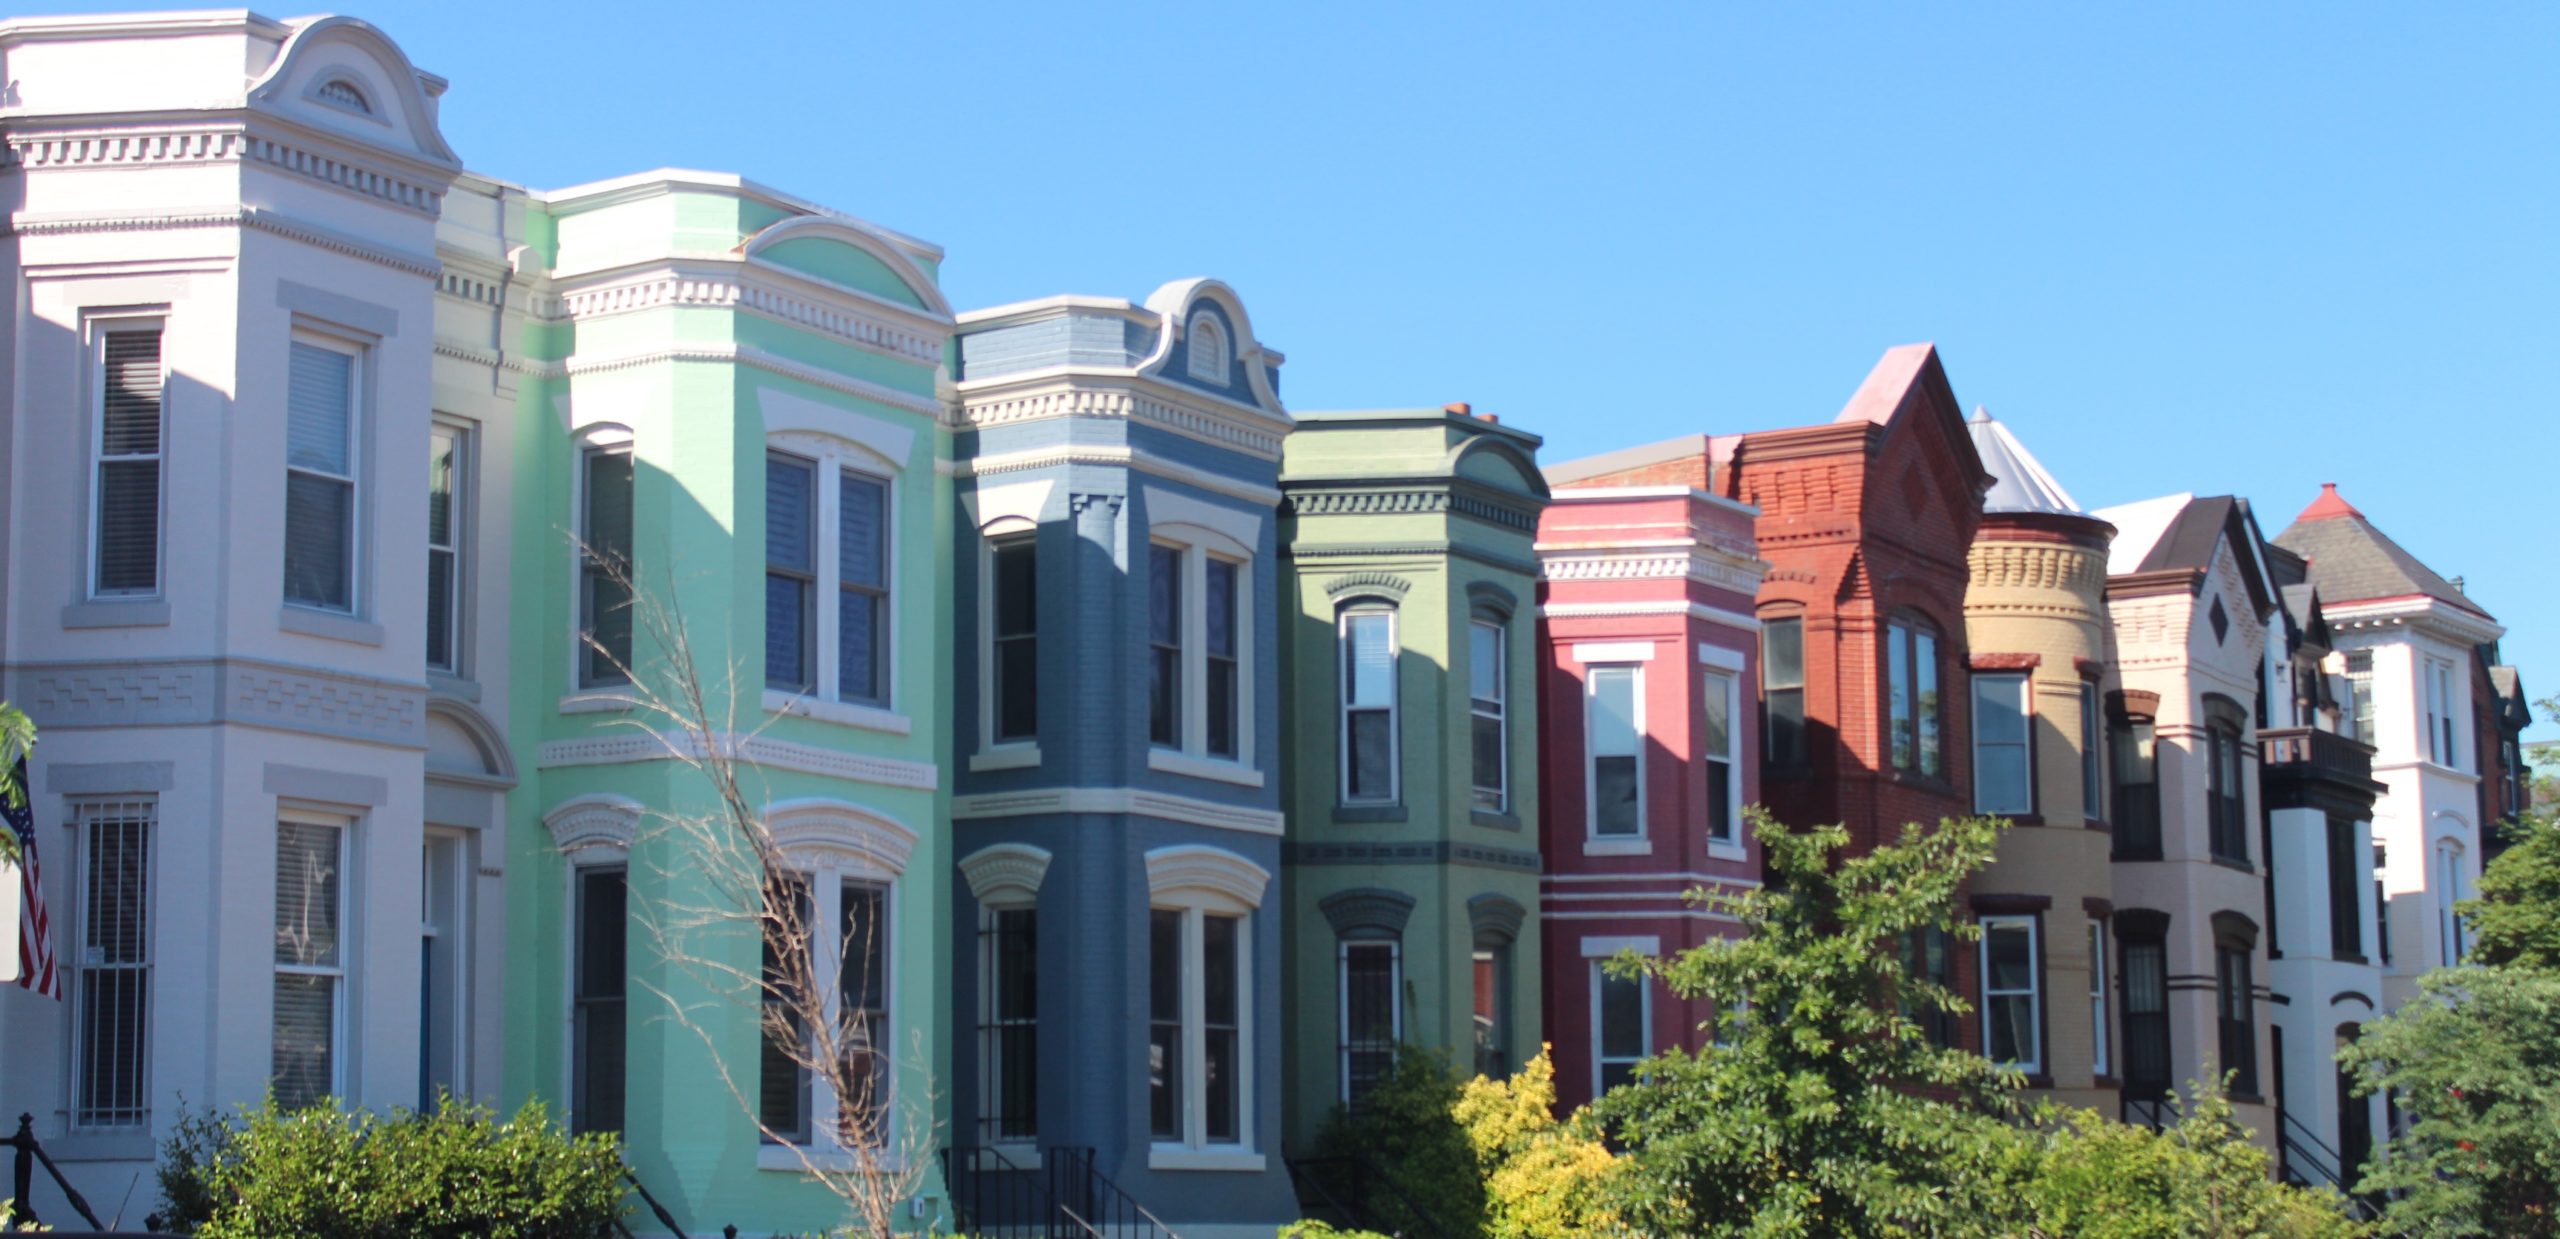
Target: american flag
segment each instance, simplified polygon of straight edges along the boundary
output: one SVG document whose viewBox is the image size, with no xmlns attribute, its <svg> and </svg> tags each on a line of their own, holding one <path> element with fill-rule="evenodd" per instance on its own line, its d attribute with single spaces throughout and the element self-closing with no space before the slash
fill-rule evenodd
<svg viewBox="0 0 2560 1239">
<path fill-rule="evenodd" d="M 25 794 L 30 786 L 24 761 L 21 757 L 15 771 L 21 798 L 15 806 L 0 801 L 0 816 L 19 841 L 22 893 L 18 939 L 19 966 L 17 985 L 58 1001 L 62 999 L 62 982 L 49 936 L 49 920 L 43 899 L 31 800 Z"/>
</svg>

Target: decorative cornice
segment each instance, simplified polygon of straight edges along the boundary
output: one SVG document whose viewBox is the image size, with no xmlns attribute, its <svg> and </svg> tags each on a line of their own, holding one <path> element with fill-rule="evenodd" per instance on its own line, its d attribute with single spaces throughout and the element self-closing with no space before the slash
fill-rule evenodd
<svg viewBox="0 0 2560 1239">
<path fill-rule="evenodd" d="M 764 812 L 765 824 L 777 848 L 796 864 L 810 864 L 826 859 L 880 878 L 894 878 L 904 873 L 919 837 L 914 829 L 874 809 L 828 798 L 807 798 L 771 803 Z"/>
<path fill-rule="evenodd" d="M 1535 874 L 1543 867 L 1539 852 L 1534 851 L 1445 842 L 1366 843 L 1292 842 L 1284 845 L 1285 864 L 1309 866 L 1355 866 L 1397 864 L 1450 864 Z"/>
<path fill-rule="evenodd" d="M 1539 509 L 1535 504 L 1502 502 L 1483 495 L 1469 494 L 1448 486 L 1401 486 L 1393 489 L 1335 488 L 1310 489 L 1292 483 L 1286 486 L 1288 511 L 1299 516 L 1362 516 L 1452 514 L 1470 517 L 1524 532 L 1535 531 Z"/>
<path fill-rule="evenodd" d="M 1417 901 L 1412 895 L 1386 888 L 1364 887 L 1335 892 L 1319 901 L 1318 906 L 1337 937 L 1401 937 Z"/>
<path fill-rule="evenodd" d="M 929 416 L 939 416 L 942 406 L 936 399 L 808 365 L 754 348 L 726 343 L 669 347 L 626 354 L 599 356 L 574 355 L 564 362 L 523 362 L 519 368 L 538 377 L 556 378 L 605 373 L 664 363 L 731 364 L 755 369 L 894 408 Z"/>
<path fill-rule="evenodd" d="M 104 729 L 149 726 L 247 725 L 423 751 L 427 686 L 331 670 L 235 658 L 189 660 L 121 660 L 97 663 L 20 663 L 7 667 L 6 697 L 19 703 L 46 729 Z"/>
<path fill-rule="evenodd" d="M 1755 593 L 1767 574 L 1770 564 L 1756 557 L 1740 556 L 1716 548 L 1692 547 L 1686 550 L 1625 549 L 1613 550 L 1553 550 L 1540 552 L 1540 576 L 1550 581 L 1615 581 L 1688 579 L 1749 595 Z"/>
<path fill-rule="evenodd" d="M 560 852 L 568 856 L 589 849 L 626 853 L 631 849 L 644 808 L 637 800 L 605 792 L 574 797 L 546 812 L 542 819 Z"/>
<path fill-rule="evenodd" d="M 252 162 L 386 203 L 431 219 L 439 215 L 445 186 L 396 172 L 387 161 L 358 160 L 320 149 L 320 144 L 289 141 L 235 127 L 126 132 L 9 134 L 6 139 L 6 163 L 37 170 L 155 167 Z"/>
<path fill-rule="evenodd" d="M 1182 845 L 1152 849 L 1144 857 L 1151 896 L 1187 890 L 1203 890 L 1231 897 L 1249 907 L 1259 907 L 1270 882 L 1270 871 L 1229 850 L 1202 845 Z"/>
<path fill-rule="evenodd" d="M 982 430 L 1046 419 L 1077 417 L 1127 419 L 1267 460 L 1278 460 L 1286 422 L 1256 410 L 1250 420 L 1231 412 L 1205 412 L 1141 391 L 1136 380 L 1122 379 L 1101 386 L 1083 375 L 1028 391 L 974 394 L 965 388 L 950 417 L 954 429 Z"/>
<path fill-rule="evenodd" d="M 637 273 L 618 273 L 601 281 L 580 276 L 557 281 L 551 293 L 535 301 L 536 316 L 553 321 L 582 321 L 650 310 L 692 308 L 751 312 L 876 353 L 923 366 L 939 366 L 950 327 L 909 309 L 894 317 L 886 301 L 877 306 L 853 303 L 851 290 L 838 291 L 835 305 L 788 286 L 765 270 L 736 262 L 694 260 Z"/>
<path fill-rule="evenodd" d="M 42 214 L 14 216 L 1 227 L 9 235 L 38 236 L 225 228 L 252 228 L 414 275 L 436 277 L 442 270 L 441 264 L 431 256 L 392 249 L 265 208 L 250 206 L 230 206 L 140 214 Z"/>
<path fill-rule="evenodd" d="M 1268 508 L 1277 505 L 1280 495 L 1276 489 L 1214 472 L 1137 447 L 1109 445 L 1055 447 L 966 458 L 941 466 L 948 475 L 961 478 L 998 476 L 1007 473 L 1079 465 L 1132 469 Z"/>
<path fill-rule="evenodd" d="M 1386 594 L 1400 602 L 1411 590 L 1411 581 L 1399 576 L 1375 572 L 1363 572 L 1344 575 L 1325 582 L 1324 589 L 1328 596 L 1338 600 L 1357 594 Z"/>
<path fill-rule="evenodd" d="M 982 904 L 1004 895 L 1035 896 L 1041 887 L 1052 858 L 1050 851 L 1025 843 L 1000 843 L 982 849 L 961 860 L 958 866 L 974 898 Z"/>
<path fill-rule="evenodd" d="M 1687 601 L 1656 601 L 1565 603 L 1550 603 L 1539 606 L 1539 615 L 1551 619 L 1567 619 L 1678 616 L 1753 632 L 1760 631 L 1761 621 L 1755 616 Z"/>
<path fill-rule="evenodd" d="M 750 764 L 890 787 L 930 791 L 939 785 L 939 769 L 932 763 L 868 755 L 757 736 L 723 733 L 715 739 L 725 756 Z M 677 760 L 698 761 L 707 756 L 707 746 L 689 736 L 641 733 L 610 735 L 544 742 L 538 749 L 537 766 L 544 768 L 630 764 Z"/>
<path fill-rule="evenodd" d="M 1280 835 L 1286 819 L 1277 811 L 1229 805 L 1172 794 L 1125 788 L 1041 788 L 953 797 L 951 815 L 956 820 L 1048 815 L 1115 815 L 1148 817 L 1172 822 L 1264 835 Z"/>
</svg>

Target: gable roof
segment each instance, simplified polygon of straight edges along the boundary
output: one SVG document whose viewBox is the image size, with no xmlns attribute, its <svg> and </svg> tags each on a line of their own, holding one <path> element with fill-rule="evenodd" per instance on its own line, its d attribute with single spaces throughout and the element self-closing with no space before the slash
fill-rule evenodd
<svg viewBox="0 0 2560 1239">
<path fill-rule="evenodd" d="M 2109 575 L 2115 576 L 2187 571 L 2199 577 L 2211 569 L 2218 544 L 2228 539 L 2254 608 L 2262 617 L 2270 614 L 2279 602 L 2278 589 L 2261 548 L 2263 543 L 2246 502 L 2231 496 L 2174 495 L 2098 511 L 2095 515 L 2124 531 L 2110 549 Z"/>
<path fill-rule="evenodd" d="M 1984 500 L 1985 514 L 2035 514 L 2083 516 L 2088 515 L 2005 424 L 1992 418 L 1987 409 L 1979 406 L 1966 424 L 1983 467 L 1993 480 Z"/>
<path fill-rule="evenodd" d="M 2330 606 L 2379 599 L 2421 596 L 2436 599 L 2486 619 L 2493 617 L 2461 591 L 2379 530 L 2358 510 L 2337 494 L 2335 483 L 2324 483 L 2322 493 L 2294 522 L 2274 539 L 2276 544 L 2303 556 L 2309 563 L 2310 578 Z"/>
<path fill-rule="evenodd" d="M 1970 435 L 1965 433 L 1959 406 L 1933 343 L 1922 342 L 1888 348 L 1834 420 L 1833 425 L 1863 423 L 1889 427 L 1904 410 L 1920 404 L 1935 410 L 1947 441 L 1958 457 L 1958 465 L 1978 494 L 1992 483 Z"/>
</svg>

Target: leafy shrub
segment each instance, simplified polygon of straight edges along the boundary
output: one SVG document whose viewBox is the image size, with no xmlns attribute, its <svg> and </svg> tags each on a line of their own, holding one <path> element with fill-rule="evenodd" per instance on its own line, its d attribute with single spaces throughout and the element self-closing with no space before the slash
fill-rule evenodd
<svg viewBox="0 0 2560 1239">
<path fill-rule="evenodd" d="M 2184 1118 L 2162 1132 L 2131 1126 L 2088 1110 L 2044 1108 L 2006 1156 L 2012 1187 L 1983 1194 L 1979 1217 L 1984 1233 L 2105 1239 L 2183 1239 L 2194 1236 L 2264 1239 L 2342 1239 L 2362 1233 L 2335 1192 L 2309 1191 L 2274 1181 L 2269 1157 L 2234 1119 L 2232 1109 L 2218 1089 L 2198 1086 Z"/>
<path fill-rule="evenodd" d="M 1618 1231 L 1618 1224 L 1603 1202 L 1608 1180 L 1621 1164 L 1583 1123 L 1564 1124 L 1554 1119 L 1555 1096 L 1551 1058 L 1545 1048 L 1508 1081 L 1478 1077 L 1463 1085 L 1453 1113 L 1469 1137 L 1486 1191 L 1487 1233 L 1495 1239 L 1555 1239 Z"/>
<path fill-rule="evenodd" d="M 1278 1232 L 1277 1239 L 1392 1239 L 1392 1237 L 1372 1231 L 1358 1230 L 1342 1230 L 1322 1221 L 1308 1220 L 1285 1225 Z"/>
<path fill-rule="evenodd" d="M 501 1123 L 487 1108 L 449 1099 L 433 1113 L 346 1111 L 332 1102 L 302 1110 L 282 1111 L 271 1101 L 230 1120 L 199 1112 L 184 1114 L 164 1147 L 160 1172 L 164 1224 L 211 1239 L 257 1239 L 285 1235 L 319 1239 L 589 1239 L 602 1234 L 624 1211 L 619 1150 L 610 1135 L 568 1136 L 535 1101 Z"/>
<path fill-rule="evenodd" d="M 1396 1234 L 1466 1239 L 1485 1233 L 1486 1198 L 1473 1145 L 1453 1115 L 1460 1089 L 1451 1067 L 1435 1053 L 1409 1044 L 1400 1046 L 1395 1064 L 1368 1090 L 1357 1112 L 1338 1108 L 1316 1141 L 1320 1156 L 1345 1160 L 1358 1172 L 1347 1185 L 1362 1220 Z"/>
</svg>

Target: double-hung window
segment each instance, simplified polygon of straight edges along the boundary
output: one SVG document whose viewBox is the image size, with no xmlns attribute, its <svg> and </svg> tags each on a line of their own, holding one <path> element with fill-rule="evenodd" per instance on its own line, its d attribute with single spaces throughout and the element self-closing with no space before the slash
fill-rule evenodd
<svg viewBox="0 0 2560 1239">
<path fill-rule="evenodd" d="M 776 450 L 767 453 L 765 506 L 766 524 L 765 672 L 767 689 L 855 705 L 881 707 L 890 704 L 886 632 L 889 622 L 888 483 L 884 479 L 840 465 L 828 451 L 812 456 Z"/>
<path fill-rule="evenodd" d="M 2437 764 L 2458 769 L 2462 764 L 2455 743 L 2456 732 L 2452 667 L 2449 663 L 2428 658 L 2425 662 L 2425 688 L 2426 722 L 2431 757 Z"/>
<path fill-rule="evenodd" d="M 2231 1092 L 2253 1098 L 2259 1093 L 2254 1022 L 2250 948 L 2227 942 L 2216 945 L 2216 1008 L 2220 1069 L 2231 1074 Z"/>
<path fill-rule="evenodd" d="M 2171 1036 L 2168 1011 L 2165 939 L 2148 932 L 2137 936 L 2127 932 L 2120 944 L 2123 990 L 2124 1092 L 2129 1099 L 2154 1100 L 2165 1097 L 2173 1083 L 2170 1062 Z"/>
<path fill-rule="evenodd" d="M 1180 754 L 1232 762 L 1239 758 L 1248 739 L 1245 719 L 1247 688 L 1242 676 L 1241 652 L 1247 640 L 1245 608 L 1250 578 L 1243 562 L 1194 543 L 1156 541 L 1149 544 L 1147 595 L 1149 738 L 1153 747 L 1178 760 Z"/>
<path fill-rule="evenodd" d="M 1338 942 L 1339 1073 L 1342 1103 L 1359 1108 L 1369 1090 L 1392 1070 L 1401 1034 L 1400 989 L 1400 942 L 1392 938 L 1348 938 Z"/>
<path fill-rule="evenodd" d="M 1205 749 L 1210 756 L 1232 760 L 1241 756 L 1244 701 L 1241 661 L 1247 579 L 1239 562 L 1213 555 L 1202 556 L 1205 637 L 1203 656 Z"/>
<path fill-rule="evenodd" d="M 2348 712 L 2352 722 L 2351 738 L 2370 745 L 2375 742 L 2373 687 L 2373 653 L 2369 650 L 2352 650 L 2345 654 L 2346 679 L 2350 700 Z"/>
<path fill-rule="evenodd" d="M 428 492 L 426 622 L 426 666 L 433 671 L 461 674 L 464 631 L 463 558 L 468 532 L 468 432 L 458 426 L 438 421 L 431 429 Z"/>
<path fill-rule="evenodd" d="M 632 547 L 634 536 L 634 484 L 633 455 L 629 443 L 588 445 L 581 454 L 578 569 L 579 681 L 582 688 L 628 682 L 633 649 Z"/>
<path fill-rule="evenodd" d="M 983 978 L 980 1019 L 981 1141 L 988 1144 L 1028 1142 L 1038 1137 L 1039 1023 L 1037 910 L 1031 904 L 986 906 L 981 913 L 981 974 Z"/>
<path fill-rule="evenodd" d="M 1244 1144 L 1247 935 L 1243 916 L 1195 906 L 1152 908 L 1149 921 L 1149 1131 L 1156 1143 L 1192 1147 Z"/>
<path fill-rule="evenodd" d="M 2461 849 L 2452 843 L 2441 843 L 2435 851 L 2436 870 L 2433 894 L 2439 920 L 2440 963 L 2448 968 L 2460 963 L 2466 949 L 2464 921 L 2457 909 L 2457 903 L 2466 897 Z"/>
<path fill-rule="evenodd" d="M 1943 775 L 1937 635 L 1931 630 L 1905 619 L 1888 624 L 1886 657 L 1889 691 L 1890 756 L 1893 767 L 1935 778 Z"/>
<path fill-rule="evenodd" d="M 2105 922 L 2093 917 L 2088 925 L 2088 964 L 2092 1043 L 2092 1071 L 2095 1076 L 2111 1075 L 2112 1065 L 2109 1028 L 2109 993 Z"/>
<path fill-rule="evenodd" d="M 620 1133 L 624 1122 L 627 986 L 627 869 L 620 865 L 579 867 L 573 870 L 573 931 L 571 1114 L 574 1131 Z"/>
<path fill-rule="evenodd" d="M 357 408 L 360 385 L 360 356 L 352 349 L 300 338 L 291 343 L 288 389 L 283 574 L 286 603 L 340 612 L 356 611 L 359 448 Z"/>
<path fill-rule="evenodd" d="M 1762 763 L 1769 771 L 1791 771 L 1803 767 L 1809 760 L 1806 731 L 1803 620 L 1795 616 L 1765 620 L 1761 631 L 1763 708 Z"/>
<path fill-rule="evenodd" d="M 1594 1046 L 1594 1096 L 1634 1080 L 1637 1064 L 1652 1054 L 1651 997 L 1649 984 L 1644 978 L 1613 976 L 1602 959 L 1589 962 L 1592 971 Z"/>
<path fill-rule="evenodd" d="M 823 870 L 786 876 L 771 884 L 763 936 L 764 1043 L 759 1075 L 758 1118 L 768 1143 L 879 1149 L 895 1134 L 884 1130 L 890 1111 L 890 901 L 886 886 Z M 832 1060 L 843 1064 L 840 1071 L 811 1070 Z"/>
<path fill-rule="evenodd" d="M 990 694 L 991 740 L 999 744 L 1035 741 L 1038 733 L 1038 680 L 1037 564 L 1035 536 L 1026 534 L 1002 537 L 989 543 Z"/>
<path fill-rule="evenodd" d="M 1738 681 L 1734 675 L 1710 671 L 1702 676 L 1703 729 L 1699 740 L 1705 784 L 1704 789 L 1707 836 L 1711 843 L 1732 845 L 1740 843 L 1741 789 L 1736 773 L 1735 733 L 1733 723 L 1737 705 Z"/>
<path fill-rule="evenodd" d="M 1395 611 L 1376 606 L 1353 606 L 1339 616 L 1342 793 L 1346 804 L 1392 804 L 1399 798 L 1398 655 Z"/>
<path fill-rule="evenodd" d="M 2146 718 L 2121 719 L 2113 730 L 2111 771 L 2114 779 L 2112 825 L 2115 857 L 2122 859 L 2159 859 L 2162 855 L 2160 807 L 2157 777 L 2157 741 L 2154 721 Z"/>
<path fill-rule="evenodd" d="M 2103 821 L 2106 815 L 2103 775 L 2104 737 L 2099 688 L 2096 684 L 2084 682 L 2079 686 L 2080 726 L 2080 767 L 2082 790 L 2082 811 L 2085 821 L 2093 823 Z"/>
<path fill-rule="evenodd" d="M 97 405 L 92 448 L 95 458 L 92 596 L 151 596 L 161 589 L 165 449 L 164 388 L 161 325 L 155 321 L 99 323 L 93 343 L 92 383 Z"/>
<path fill-rule="evenodd" d="M 1590 788 L 1590 836 L 1602 839 L 1638 838 L 1644 834 L 1643 750 L 1645 735 L 1641 720 L 1641 667 L 1634 665 L 1594 665 L 1586 670 L 1587 783 Z"/>
<path fill-rule="evenodd" d="M 2030 738 L 2031 717 L 2028 711 L 2028 676 L 2023 673 L 1977 673 L 1972 676 L 1975 808 L 1978 812 L 1998 814 L 2029 814 L 2035 811 Z"/>
<path fill-rule="evenodd" d="M 148 801 L 78 805 L 83 866 L 76 987 L 78 1006 L 73 1126 L 83 1130 L 143 1128 L 150 1120 L 148 1075 L 151 995 L 151 853 L 156 805 Z"/>
<path fill-rule="evenodd" d="M 2242 771 L 2240 724 L 2235 710 L 2217 709 L 2207 728 L 2207 781 L 2211 854 L 2214 858 L 2244 865 L 2248 864 L 2247 827 Z"/>
<path fill-rule="evenodd" d="M 1156 543 L 1149 546 L 1148 638 L 1149 646 L 1149 734 L 1152 745 L 1180 749 L 1183 741 L 1183 633 L 1186 617 L 1182 608 L 1183 548 Z"/>
<path fill-rule="evenodd" d="M 2333 816 L 2326 820 L 2326 849 L 2331 947 L 2333 957 L 2362 959 L 2363 955 L 2361 932 L 2363 883 L 2358 872 L 2357 823 L 2352 819 Z"/>
<path fill-rule="evenodd" d="M 1510 966 L 1512 944 L 1509 940 L 1489 941 L 1479 936 L 1472 954 L 1472 978 L 1475 1074 L 1497 1080 L 1509 1076 L 1509 1008 L 1512 1000 Z"/>
<path fill-rule="evenodd" d="M 1507 706 L 1508 702 L 1507 633 L 1500 620 L 1481 616 L 1470 622 L 1469 675 L 1471 742 L 1471 804 L 1476 809 L 1500 814 L 1508 808 Z"/>
<path fill-rule="evenodd" d="M 1992 1061 L 2030 1073 L 2043 1071 L 2042 1018 L 2037 922 L 2034 916 L 2000 916 L 1980 917 L 1982 935 L 1979 944 L 1986 1054 Z"/>
<path fill-rule="evenodd" d="M 345 1039 L 346 921 L 344 878 L 349 829 L 345 820 L 288 812 L 278 820 L 275 865 L 272 1091 L 279 1106 L 300 1108 L 340 1093 Z"/>
</svg>

